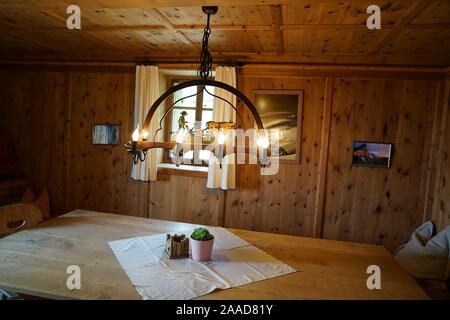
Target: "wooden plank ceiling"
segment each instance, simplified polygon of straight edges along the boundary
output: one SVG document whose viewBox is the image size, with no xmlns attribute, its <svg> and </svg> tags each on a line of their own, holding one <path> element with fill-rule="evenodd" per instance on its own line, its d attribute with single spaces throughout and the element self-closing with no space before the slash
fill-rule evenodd
<svg viewBox="0 0 450 320">
<path fill-rule="evenodd" d="M 450 65 L 450 1 L 412 0 L 381 1 L 347 0 L 338 1 L 328 0 L 225 0 L 219 1 L 204 0 L 1 0 L 0 8 L 0 60 L 68 60 L 135 61 L 161 62 L 166 61 L 195 62 L 198 58 L 205 20 L 200 5 L 219 5 L 219 13 L 211 18 L 213 33 L 210 38 L 210 48 L 216 62 L 278 62 L 389 65 L 446 66 Z M 378 4 L 382 10 L 382 30 L 368 30 L 365 23 L 367 18 L 366 9 L 371 4 Z M 66 25 L 66 9 L 69 4 L 78 4 L 81 9 L 81 30 L 67 30 Z"/>
</svg>

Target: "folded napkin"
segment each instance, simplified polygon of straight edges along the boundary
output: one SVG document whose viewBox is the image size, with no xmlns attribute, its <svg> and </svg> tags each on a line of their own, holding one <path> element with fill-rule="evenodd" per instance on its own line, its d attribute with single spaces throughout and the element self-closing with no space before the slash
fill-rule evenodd
<svg viewBox="0 0 450 320">
<path fill-rule="evenodd" d="M 108 243 L 122 267 L 140 295 L 144 299 L 174 299 L 178 300 L 191 299 L 204 295 L 218 289 L 226 289 L 295 272 L 296 270 L 248 243 L 227 230 L 221 228 L 207 227 L 215 237 L 211 261 L 201 262 L 195 261 L 189 258 L 173 259 L 168 259 L 164 252 L 166 234 L 162 234 L 112 241 Z M 185 234 L 190 234 L 191 230 L 187 230 Z"/>
</svg>

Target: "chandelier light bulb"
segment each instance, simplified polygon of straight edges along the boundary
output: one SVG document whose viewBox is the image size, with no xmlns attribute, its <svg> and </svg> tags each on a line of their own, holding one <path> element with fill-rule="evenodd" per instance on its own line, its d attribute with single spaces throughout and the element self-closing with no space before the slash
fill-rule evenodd
<svg viewBox="0 0 450 320">
<path fill-rule="evenodd" d="M 139 139 L 139 126 L 138 124 L 132 135 L 132 141 L 138 141 Z"/>
<path fill-rule="evenodd" d="M 148 132 L 147 130 L 143 130 L 141 133 L 141 137 L 144 141 L 145 140 L 148 138 Z"/>
<path fill-rule="evenodd" d="M 220 132 L 218 138 L 218 144 L 223 145 L 225 143 L 225 139 L 226 137 L 223 132 Z"/>
<path fill-rule="evenodd" d="M 257 143 L 258 147 L 263 147 L 261 148 L 267 149 L 269 146 L 269 140 L 267 136 L 262 136 L 264 137 L 259 137 Z"/>
<path fill-rule="evenodd" d="M 181 132 L 179 132 L 176 136 L 176 141 L 179 145 L 180 144 L 183 142 L 183 136 Z"/>
</svg>

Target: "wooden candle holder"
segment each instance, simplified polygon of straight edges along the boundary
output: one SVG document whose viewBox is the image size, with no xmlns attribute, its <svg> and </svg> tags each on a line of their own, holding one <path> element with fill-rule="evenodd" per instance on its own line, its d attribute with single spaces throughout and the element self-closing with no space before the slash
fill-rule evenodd
<svg viewBox="0 0 450 320">
<path fill-rule="evenodd" d="M 185 234 L 177 235 L 178 234 L 173 235 L 167 234 L 166 237 L 166 241 L 165 252 L 169 258 L 169 259 L 190 257 L 189 256 L 189 238 L 186 237 Z"/>
</svg>

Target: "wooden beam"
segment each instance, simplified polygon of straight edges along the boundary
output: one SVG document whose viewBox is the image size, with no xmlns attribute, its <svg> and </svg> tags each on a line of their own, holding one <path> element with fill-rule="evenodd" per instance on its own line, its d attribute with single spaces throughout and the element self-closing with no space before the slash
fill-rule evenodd
<svg viewBox="0 0 450 320">
<path fill-rule="evenodd" d="M 376 66 L 354 65 L 322 65 L 318 64 L 314 65 L 306 64 L 272 64 L 270 66 L 270 70 L 274 72 L 279 72 L 276 70 L 286 70 L 311 71 L 315 72 L 317 71 L 336 72 L 340 71 L 357 72 L 391 72 L 396 73 L 400 72 L 421 73 L 440 73 L 444 75 L 450 72 L 450 68 L 442 67 L 412 67 L 390 66 Z M 135 67 L 138 62 L 124 61 L 65 61 L 55 60 L 51 61 L 27 60 L 0 60 L 0 65 L 23 65 L 27 66 L 31 65 L 66 66 L 93 67 L 91 66 L 112 67 Z M 187 64 L 175 62 L 174 63 L 166 62 L 158 63 L 159 69 L 170 69 L 183 70 L 187 69 L 196 70 L 199 64 Z M 268 64 L 262 63 L 249 63 L 239 68 L 239 70 L 268 70 Z"/>
<path fill-rule="evenodd" d="M 276 43 L 277 53 L 280 54 L 284 53 L 284 41 L 283 32 L 281 29 L 282 21 L 282 17 L 281 6 L 279 5 L 272 5 L 270 10 L 271 12 L 272 24 L 271 24 Z"/>
<path fill-rule="evenodd" d="M 168 28 L 163 25 L 113 25 L 109 26 L 82 27 L 81 32 L 89 31 L 93 33 L 97 32 L 114 31 L 128 31 L 165 30 Z M 333 29 L 348 29 L 367 30 L 366 24 L 299 24 L 297 25 L 281 25 L 279 30 L 295 30 L 310 29 L 314 30 Z M 232 31 L 273 31 L 273 25 L 210 25 L 211 29 L 215 30 Z M 413 29 L 446 29 L 450 28 L 450 24 L 410 24 L 402 27 L 402 28 Z M 205 25 L 173 25 L 173 28 L 178 31 L 195 30 L 199 30 L 203 31 Z M 36 32 L 35 29 L 24 27 L 12 27 L 6 26 L 1 28 L 3 32 L 14 31 L 25 31 Z M 39 28 L 38 32 L 55 32 L 63 30 L 66 30 L 65 21 L 61 27 L 45 27 Z M 382 27 L 384 29 L 394 29 L 399 27 L 395 25 L 387 25 Z"/>
<path fill-rule="evenodd" d="M 214 62 L 219 63 L 235 62 L 246 63 L 271 64 L 269 65 L 286 64 L 296 65 L 312 63 L 320 65 L 333 63 L 339 65 L 386 65 L 401 66 L 424 67 L 447 67 L 450 63 L 450 55 L 425 55 L 391 54 L 359 55 L 338 53 L 336 56 L 321 55 L 316 53 L 300 54 L 279 54 L 273 53 L 267 54 L 263 53 L 259 54 L 254 52 L 229 52 L 225 54 L 220 53 L 213 53 Z M 0 55 L 0 60 L 6 61 L 11 61 L 15 64 L 18 60 L 29 61 L 33 61 L 43 64 L 50 61 L 71 62 L 78 62 L 83 63 L 92 61 L 106 63 L 106 64 L 119 62 L 130 63 L 169 63 L 198 64 L 198 55 L 194 52 L 190 55 L 170 55 L 159 52 L 149 53 L 151 54 L 135 52 L 128 55 L 121 55 L 117 52 L 112 52 L 106 56 L 104 53 L 99 54 L 94 52 L 74 53 L 67 52 L 37 53 L 18 53 L 13 56 L 7 53 L 2 52 Z"/>
<path fill-rule="evenodd" d="M 394 26 L 396 28 L 391 29 L 382 36 L 368 49 L 367 54 L 372 54 L 377 53 L 381 49 L 399 33 L 402 29 L 416 18 L 418 14 L 425 10 L 429 5 L 429 1 L 415 1 L 410 7 L 405 14 L 405 15 L 400 18 Z"/>
<path fill-rule="evenodd" d="M 269 5 L 294 5 L 311 3 L 311 1 L 287 0 L 206 0 L 125 0 L 104 0 L 100 1 L 88 0 L 77 0 L 76 4 L 82 8 L 145 8 L 186 7 L 196 7 L 217 5 L 218 6 L 246 6 Z M 0 7 L 9 8 L 21 8 L 33 6 L 43 8 L 51 8 L 64 9 L 73 2 L 67 0 L 56 1 L 54 0 L 46 0 L 26 1 L 12 0 L 8 1 L 2 0 Z M 336 0 L 313 0 L 314 4 L 324 4 L 331 3 L 335 4 Z M 366 0 L 347 0 L 346 3 L 351 4 L 367 4 Z M 396 0 L 395 3 L 411 3 L 417 0 Z M 421 2 L 430 2 L 433 0 L 418 0 Z"/>
<path fill-rule="evenodd" d="M 185 34 L 175 28 L 173 24 L 161 13 L 156 9 L 152 8 L 148 10 L 148 11 L 159 20 L 160 20 L 162 24 L 166 29 L 171 31 L 175 34 L 177 38 L 185 44 L 192 46 L 196 48 L 200 48 L 199 44 L 195 43 L 188 38 Z"/>
</svg>

